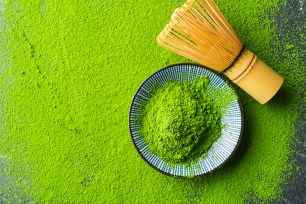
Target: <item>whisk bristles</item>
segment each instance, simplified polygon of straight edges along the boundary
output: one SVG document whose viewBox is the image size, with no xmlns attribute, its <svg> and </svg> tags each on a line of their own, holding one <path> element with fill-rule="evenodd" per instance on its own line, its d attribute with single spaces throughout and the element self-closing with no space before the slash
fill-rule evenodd
<svg viewBox="0 0 306 204">
<path fill-rule="evenodd" d="M 221 72 L 232 64 L 232 63 L 239 54 L 243 46 L 243 44 L 235 32 L 216 5 L 212 0 L 189 0 L 180 8 L 176 9 L 171 18 L 171 20 L 157 38 L 158 44 L 167 49 L 217 71 Z"/>
</svg>

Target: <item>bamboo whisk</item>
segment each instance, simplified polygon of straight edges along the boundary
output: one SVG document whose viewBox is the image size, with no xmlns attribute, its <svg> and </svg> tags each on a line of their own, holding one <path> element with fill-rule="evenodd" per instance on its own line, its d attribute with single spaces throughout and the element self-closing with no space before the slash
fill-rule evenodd
<svg viewBox="0 0 306 204">
<path fill-rule="evenodd" d="M 170 21 L 159 35 L 157 39 L 158 44 L 167 49 L 217 71 L 224 74 L 235 83 L 237 84 L 254 98 L 262 104 L 265 103 L 273 97 L 282 85 L 284 79 L 263 62 L 255 55 L 244 47 L 242 42 L 214 2 L 211 0 L 188 0 L 182 7 L 175 10 Z"/>
</svg>

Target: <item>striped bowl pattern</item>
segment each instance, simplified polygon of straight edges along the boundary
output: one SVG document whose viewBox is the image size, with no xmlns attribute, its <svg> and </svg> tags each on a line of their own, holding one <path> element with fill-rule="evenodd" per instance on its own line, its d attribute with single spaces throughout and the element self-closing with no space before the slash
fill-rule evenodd
<svg viewBox="0 0 306 204">
<path fill-rule="evenodd" d="M 177 81 L 187 80 L 192 81 L 196 76 L 205 75 L 210 78 L 210 87 L 226 90 L 232 89 L 225 80 L 210 70 L 200 65 L 186 63 L 181 64 L 171 65 L 156 72 L 144 81 L 137 91 L 133 99 L 130 107 L 129 122 L 130 133 L 133 142 L 140 156 L 152 167 L 160 172 L 170 176 L 181 177 L 194 177 L 207 174 L 221 167 L 232 155 L 236 149 L 240 141 L 243 123 L 243 119 L 242 110 L 238 98 L 231 102 L 223 115 L 221 121 L 222 125 L 226 124 L 225 128 L 223 128 L 221 136 L 212 146 L 205 157 L 199 159 L 196 163 L 191 163 L 188 167 L 181 164 L 170 165 L 151 152 L 140 133 L 141 124 L 137 124 L 136 120 L 140 115 L 140 105 L 145 105 L 150 99 L 147 94 L 152 86 L 162 87 L 166 81 L 170 79 Z M 231 92 L 236 95 L 235 91 Z M 209 89 L 208 87 L 207 93 L 209 93 Z"/>
</svg>

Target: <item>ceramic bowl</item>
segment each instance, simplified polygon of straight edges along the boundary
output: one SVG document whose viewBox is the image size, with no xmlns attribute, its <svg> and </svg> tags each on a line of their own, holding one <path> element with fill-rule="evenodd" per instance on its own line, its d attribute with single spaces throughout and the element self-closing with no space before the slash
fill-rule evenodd
<svg viewBox="0 0 306 204">
<path fill-rule="evenodd" d="M 140 156 L 152 167 L 156 170 L 167 175 L 177 177 L 195 177 L 207 174 L 221 167 L 231 158 L 238 146 L 242 135 L 243 123 L 243 114 L 241 106 L 236 93 L 234 90 L 230 92 L 235 95 L 235 99 L 231 101 L 222 117 L 221 121 L 222 125 L 226 124 L 224 128 L 222 129 L 220 138 L 212 144 L 205 157 L 201 157 L 197 162 L 192 162 L 189 166 L 178 164 L 171 165 L 166 162 L 150 151 L 141 134 L 141 125 L 137 120 L 140 114 L 140 105 L 146 105 L 150 98 L 147 97 L 148 93 L 152 86 L 156 86 L 160 87 L 169 80 L 182 81 L 187 79 L 191 82 L 196 76 L 205 75 L 210 78 L 210 86 L 218 89 L 222 89 L 228 91 L 233 88 L 226 79 L 220 76 L 213 71 L 200 65 L 185 63 L 183 64 L 177 64 L 168 66 L 154 73 L 145 80 L 141 85 L 134 96 L 131 103 L 129 115 L 129 128 L 132 141 Z"/>
</svg>

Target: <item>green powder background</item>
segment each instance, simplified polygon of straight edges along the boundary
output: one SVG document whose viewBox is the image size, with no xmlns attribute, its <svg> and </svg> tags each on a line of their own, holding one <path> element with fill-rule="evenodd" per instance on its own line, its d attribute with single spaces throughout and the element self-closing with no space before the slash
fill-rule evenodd
<svg viewBox="0 0 306 204">
<path fill-rule="evenodd" d="M 305 125 L 305 99 L 304 95 L 305 75 L 305 23 L 297 24 L 286 21 L 288 16 L 284 15 L 289 2 L 284 0 L 258 1 L 260 0 L 238 1 L 217 0 L 218 4 L 248 48 L 274 69 L 284 76 L 285 82 L 280 92 L 265 106 L 260 105 L 242 91 L 238 92 L 244 107 L 245 123 L 243 139 L 237 152 L 227 165 L 211 175 L 201 178 L 189 180 L 176 179 L 162 175 L 147 165 L 138 155 L 131 142 L 128 129 L 128 110 L 133 95 L 143 80 L 156 70 L 169 64 L 189 61 L 158 46 L 154 39 L 168 22 L 175 8 L 182 5 L 184 1 L 178 0 L 151 1 L 111 0 L 0 0 L 0 61 L 1 85 L 0 174 L 0 202 L 71 203 L 236 203 L 281 200 L 292 174 L 305 167 L 294 163 L 296 152 L 300 144 L 295 132 Z M 282 33 L 280 29 L 290 25 L 290 32 Z M 303 2 L 295 1 L 299 8 L 303 8 Z M 304 9 L 298 11 L 300 15 L 304 15 Z"/>
</svg>

